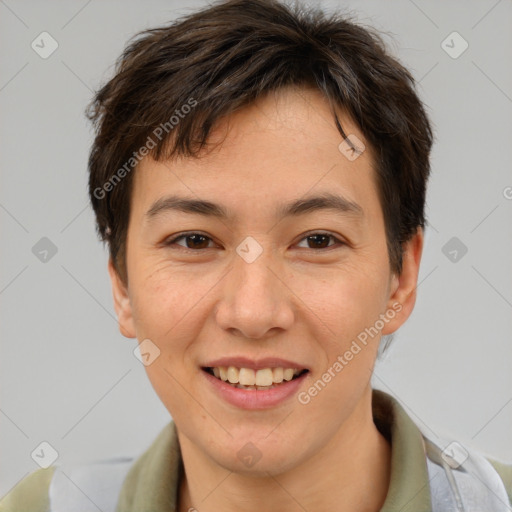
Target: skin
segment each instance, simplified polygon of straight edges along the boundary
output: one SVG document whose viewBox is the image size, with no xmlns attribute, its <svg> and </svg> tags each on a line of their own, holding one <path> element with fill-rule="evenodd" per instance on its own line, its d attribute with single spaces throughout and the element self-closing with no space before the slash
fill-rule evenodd
<svg viewBox="0 0 512 512">
<path fill-rule="evenodd" d="M 179 158 L 159 163 L 146 156 L 135 173 L 127 242 L 127 284 L 121 280 L 110 261 L 109 269 L 120 330 L 125 337 L 151 340 L 162 352 L 146 369 L 152 385 L 176 423 L 186 473 L 179 490 L 179 511 L 195 507 L 199 512 L 279 510 L 287 512 L 309 510 L 380 511 L 388 489 L 390 473 L 390 446 L 373 424 L 370 380 L 381 334 L 374 337 L 306 406 L 295 396 L 270 409 L 246 411 L 219 399 L 201 373 L 201 364 L 222 356 L 245 356 L 252 359 L 275 356 L 298 361 L 311 370 L 298 391 L 306 391 L 347 350 L 358 334 L 398 303 L 402 309 L 382 328 L 382 334 L 391 334 L 405 322 L 414 307 L 423 236 L 421 229 L 405 246 L 401 275 L 390 272 L 383 215 L 377 194 L 370 146 L 354 161 L 349 161 L 338 149 L 341 139 L 326 100 L 316 90 L 287 88 L 260 99 L 219 123 L 209 139 L 215 144 L 199 158 Z M 322 209 L 282 220 L 273 215 L 280 204 L 324 191 L 341 195 L 362 206 L 362 216 Z M 170 194 L 212 201 L 233 212 L 233 218 L 224 220 L 169 210 L 149 218 L 146 213 L 157 199 Z M 236 247 L 248 236 L 255 238 L 264 252 L 250 265 L 236 253 Z M 236 455 L 248 441 L 256 446 L 262 458 L 248 469 Z M 198 244 L 184 238 L 167 247 L 163 242 L 189 230 L 210 237 Z M 365 141 L 363 134 L 342 111 L 338 115 L 345 132 Z M 325 230 L 335 236 L 316 246 L 304 237 Z"/>
</svg>

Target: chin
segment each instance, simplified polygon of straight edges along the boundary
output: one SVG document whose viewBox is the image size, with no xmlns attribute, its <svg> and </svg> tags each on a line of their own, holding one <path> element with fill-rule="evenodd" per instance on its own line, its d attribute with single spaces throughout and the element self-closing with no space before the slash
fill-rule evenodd
<svg viewBox="0 0 512 512">
<path fill-rule="evenodd" d="M 241 475 L 255 477 L 263 477 L 276 476 L 285 473 L 300 464 L 301 454 L 297 453 L 296 448 L 281 445 L 277 447 L 272 443 L 265 444 L 264 440 L 252 442 L 249 437 L 244 440 L 223 447 L 218 445 L 217 449 L 217 453 L 210 452 L 209 455 L 215 463 L 227 470 Z"/>
</svg>

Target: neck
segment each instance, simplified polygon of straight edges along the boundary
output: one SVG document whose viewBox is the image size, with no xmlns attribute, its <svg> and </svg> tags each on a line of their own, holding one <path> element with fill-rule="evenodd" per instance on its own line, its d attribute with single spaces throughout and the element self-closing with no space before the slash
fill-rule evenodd
<svg viewBox="0 0 512 512">
<path fill-rule="evenodd" d="M 332 438 L 316 454 L 290 470 L 275 476 L 255 477 L 234 473 L 213 463 L 184 436 L 179 436 L 185 471 L 179 490 L 177 512 L 185 512 L 196 509 L 200 512 L 223 511 L 258 511 L 263 509 L 287 512 L 303 512 L 307 510 L 334 510 L 341 512 L 357 510 L 361 512 L 377 512 L 382 508 L 389 486 L 391 454 L 390 446 L 375 426 L 371 412 L 371 390 L 370 387 L 355 411 Z"/>
</svg>

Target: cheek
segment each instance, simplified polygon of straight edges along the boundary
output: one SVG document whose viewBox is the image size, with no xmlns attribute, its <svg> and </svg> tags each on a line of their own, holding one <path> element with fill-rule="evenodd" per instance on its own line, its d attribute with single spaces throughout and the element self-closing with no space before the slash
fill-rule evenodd
<svg viewBox="0 0 512 512">
<path fill-rule="evenodd" d="M 308 387 L 301 396 L 305 411 L 320 422 L 325 419 L 327 410 L 332 420 L 329 425 L 325 425 L 325 429 L 334 432 L 336 427 L 344 422 L 357 403 L 369 383 L 377 353 L 380 337 L 374 327 L 386 303 L 386 283 L 382 276 L 371 272 L 339 274 L 337 279 L 324 284 L 323 293 L 316 293 L 307 301 L 317 316 L 316 323 L 319 327 L 319 332 L 315 337 L 325 355 L 323 363 L 317 370 Z M 340 407 L 333 407 L 333 403 L 337 403 Z"/>
<path fill-rule="evenodd" d="M 366 265 L 346 265 L 342 268 L 332 269 L 321 276 L 312 276 L 308 275 L 296 276 L 293 282 L 293 291 L 301 300 L 306 307 L 302 309 L 320 328 L 319 334 L 323 340 L 329 339 L 342 346 L 355 337 L 364 329 L 375 323 L 386 304 L 387 298 L 386 292 L 387 288 L 386 274 L 377 270 L 378 266 L 372 266 L 368 261 Z"/>
<path fill-rule="evenodd" d="M 201 301 L 212 287 L 211 279 L 206 276 L 199 278 L 181 269 L 171 269 L 167 263 L 138 269 L 135 269 L 131 296 L 134 321 L 138 331 L 137 336 L 153 338 L 162 342 L 176 337 L 179 332 L 186 328 L 193 328 L 196 324 L 191 318 L 201 311 L 200 305 Z"/>
<path fill-rule="evenodd" d="M 191 377 L 197 369 L 193 367 L 191 353 L 200 334 L 200 330 L 205 321 L 205 312 L 201 301 L 212 287 L 209 279 L 194 279 L 189 275 L 179 271 L 170 272 L 168 268 L 160 270 L 139 273 L 138 278 L 133 280 L 134 293 L 132 294 L 133 314 L 138 340 L 150 339 L 159 349 L 159 356 L 149 365 L 144 368 L 155 391 L 172 416 L 178 418 L 186 417 L 187 410 L 190 406 L 188 395 L 182 391 L 189 387 Z"/>
<path fill-rule="evenodd" d="M 191 375 L 197 370 L 194 365 L 201 337 L 201 332 L 211 316 L 211 300 L 223 275 L 195 270 L 193 272 L 184 268 L 174 269 L 167 263 L 158 263 L 152 266 L 140 267 L 133 275 L 131 298 L 136 335 L 139 340 L 149 339 L 159 348 L 160 355 L 153 365 L 145 367 L 148 375 L 159 395 L 163 398 L 158 388 L 162 382 L 167 391 L 173 389 L 189 380 Z M 169 374 L 176 378 L 178 382 L 174 382 Z"/>
</svg>

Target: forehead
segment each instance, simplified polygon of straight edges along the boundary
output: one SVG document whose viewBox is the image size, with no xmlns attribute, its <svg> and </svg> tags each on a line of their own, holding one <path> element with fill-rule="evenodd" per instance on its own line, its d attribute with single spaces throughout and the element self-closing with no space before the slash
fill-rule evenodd
<svg viewBox="0 0 512 512">
<path fill-rule="evenodd" d="M 216 204 L 224 202 L 230 203 L 223 210 L 270 214 L 269 204 L 273 199 L 272 214 L 283 211 L 282 204 L 301 197 L 328 194 L 342 196 L 349 202 L 359 204 L 367 202 L 369 194 L 377 198 L 371 150 L 357 125 L 340 110 L 337 115 L 346 135 L 359 147 L 364 144 L 365 150 L 355 158 L 335 125 L 333 113 L 327 101 L 318 90 L 287 88 L 267 95 L 218 122 L 208 139 L 208 147 L 197 157 L 175 157 L 167 161 L 156 162 L 148 157 L 143 160 L 135 173 L 134 189 L 131 195 L 135 197 L 134 206 L 143 205 L 147 211 L 155 206 L 155 200 L 164 198 L 164 191 L 173 191 L 190 198 L 212 199 Z M 376 207 L 367 204 L 365 209 Z"/>
</svg>

